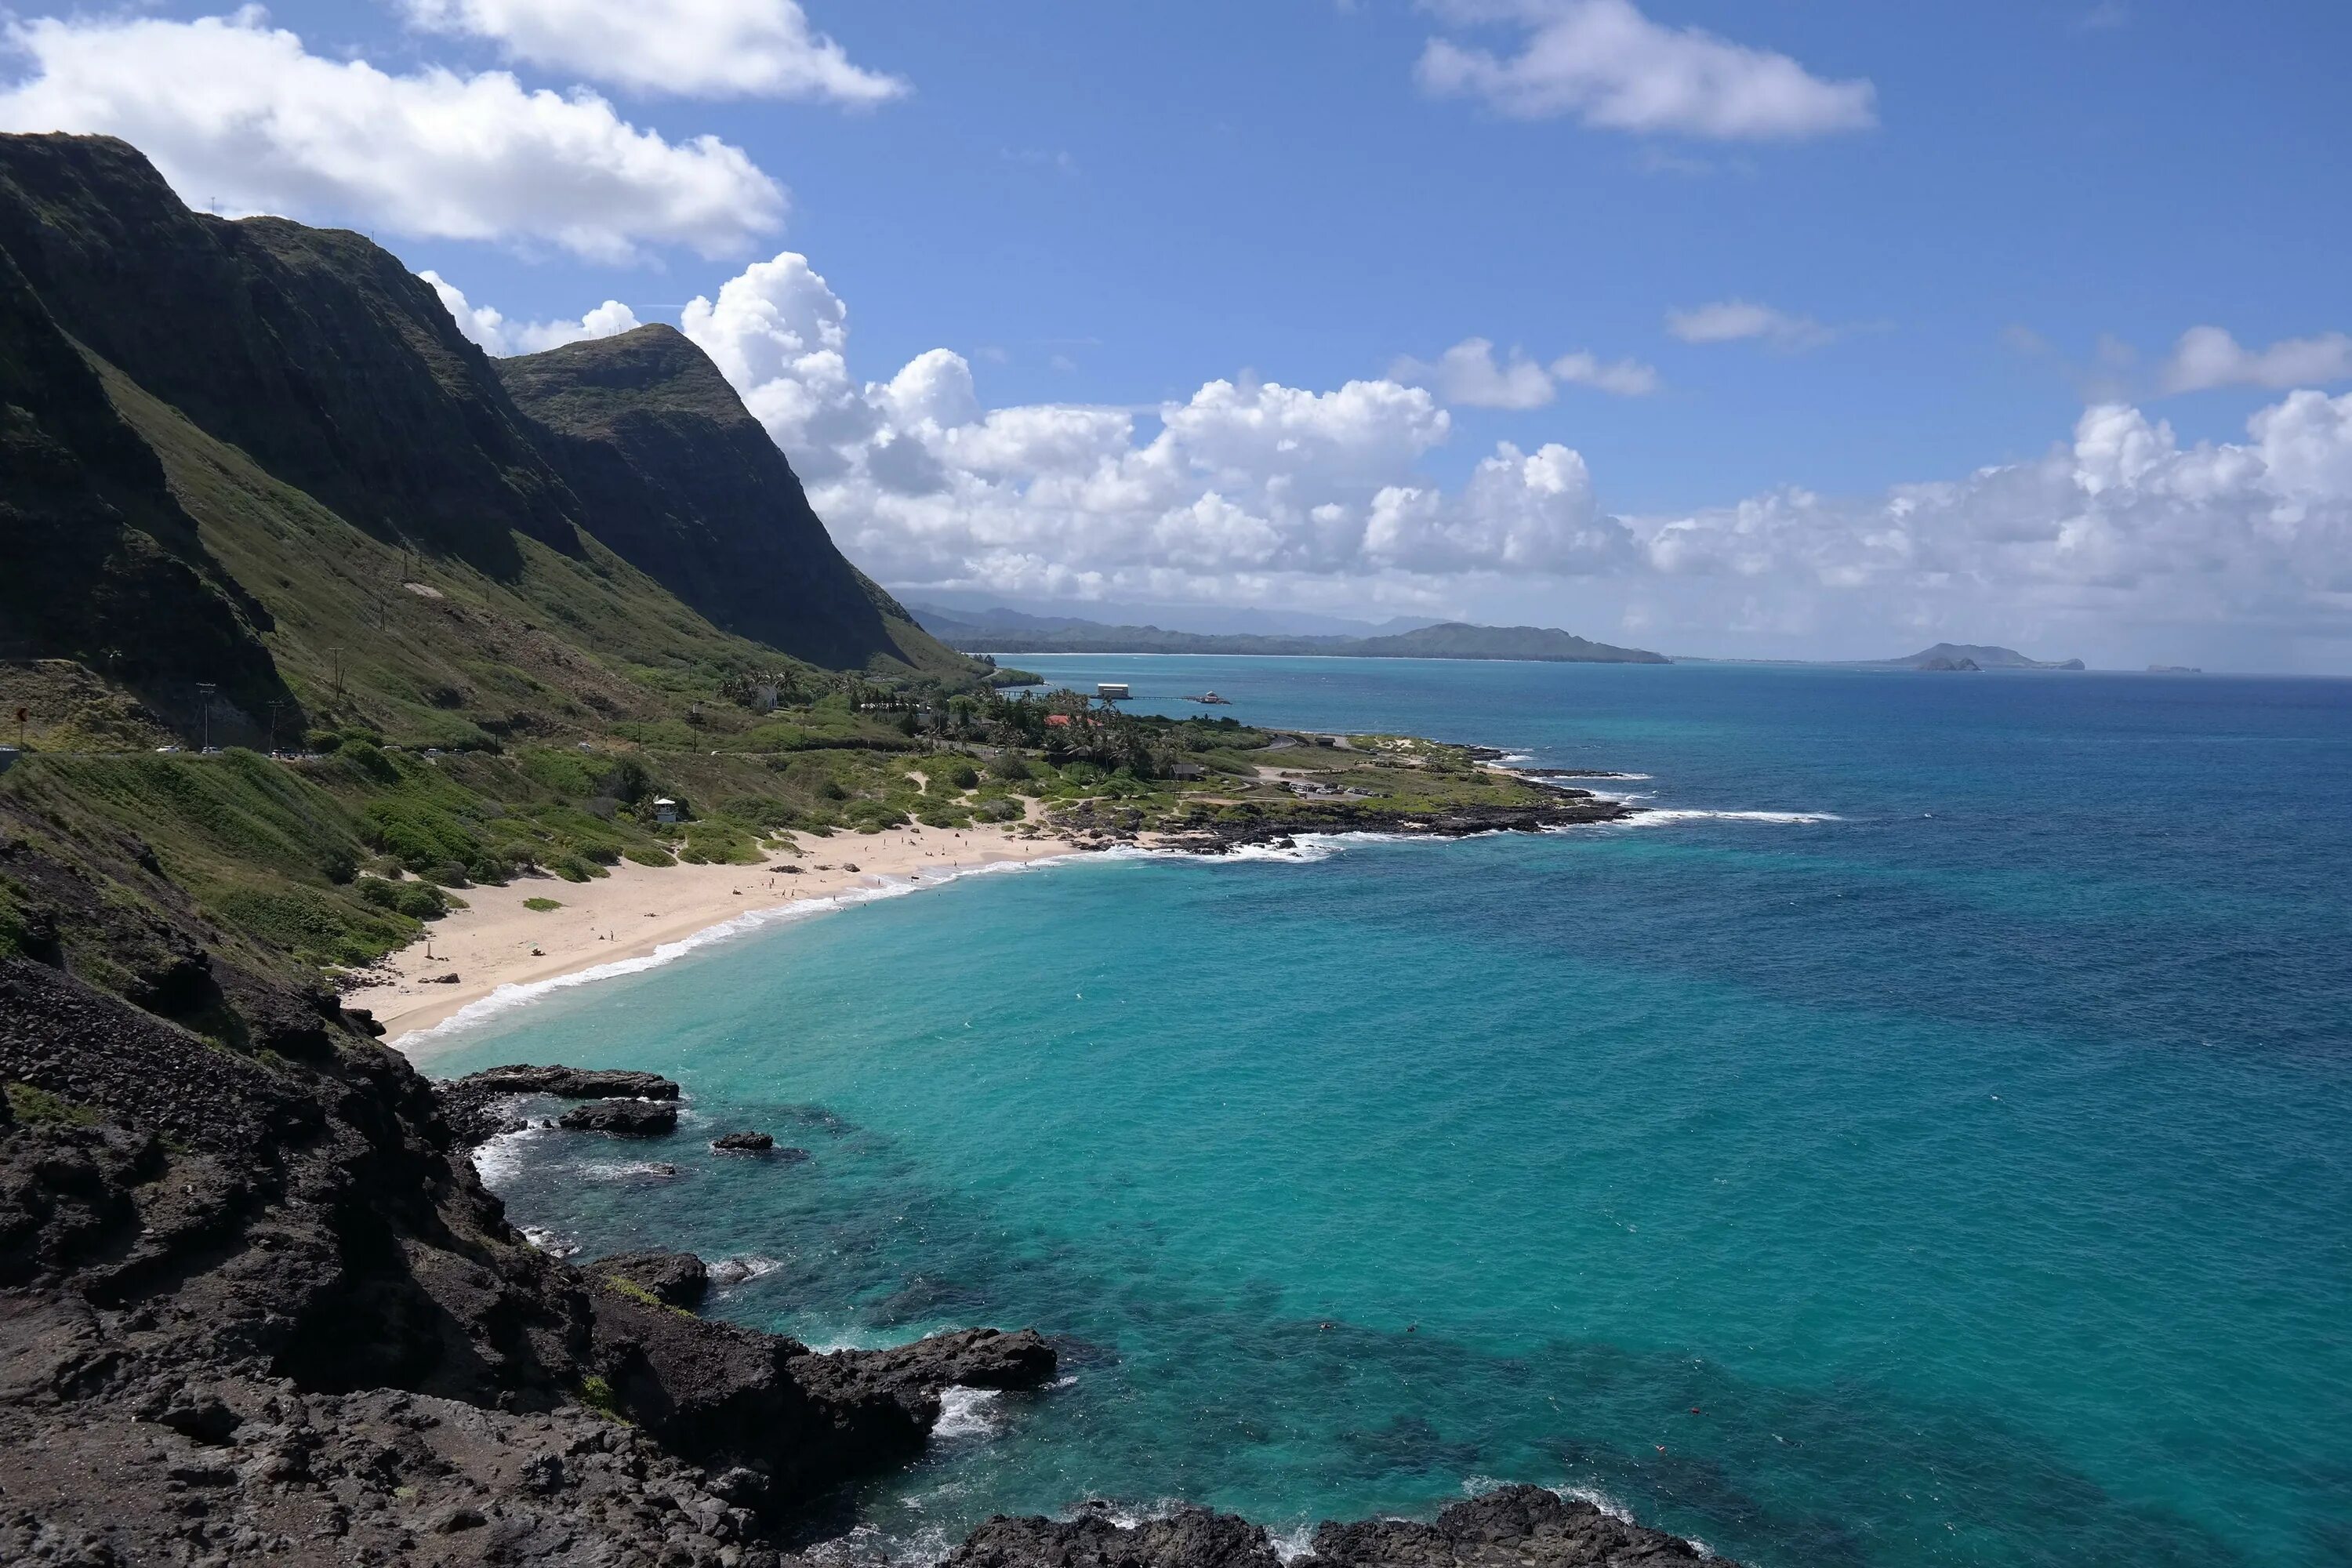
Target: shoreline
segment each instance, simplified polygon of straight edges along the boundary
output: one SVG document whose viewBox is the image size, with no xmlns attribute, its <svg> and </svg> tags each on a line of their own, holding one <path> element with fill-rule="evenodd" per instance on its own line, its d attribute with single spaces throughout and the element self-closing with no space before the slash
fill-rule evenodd
<svg viewBox="0 0 2352 1568">
<path fill-rule="evenodd" d="M 976 826 L 963 829 L 908 827 L 804 840 L 800 854 L 774 853 L 761 865 L 688 865 L 651 868 L 623 861 L 605 878 L 577 884 L 542 874 L 461 890 L 467 906 L 430 923 L 417 940 L 356 975 L 362 982 L 344 994 L 345 1006 L 369 1010 L 384 1030 L 383 1041 L 414 1060 L 431 1054 L 426 1040 L 452 1023 L 563 987 L 648 967 L 723 936 L 995 868 L 1033 864 L 1076 852 L 1059 837 L 1016 837 L 1003 827 Z M 553 900 L 559 908 L 535 911 L 525 905 L 530 899 Z"/>
<path fill-rule="evenodd" d="M 653 868 L 625 860 L 595 881 L 573 884 L 543 873 L 464 889 L 465 906 L 429 924 L 416 941 L 356 974 L 344 1004 L 372 1013 L 387 1043 L 415 1061 L 433 1055 L 429 1040 L 450 1026 L 562 988 L 653 967 L 698 946 L 758 928 L 983 872 L 1112 849 L 1221 857 L 1255 847 L 1287 848 L 1295 836 L 1363 834 L 1379 837 L 1444 839 L 1620 821 L 1646 815 L 1643 808 L 1496 763 L 1501 751 L 1476 746 L 1479 765 L 1541 785 L 1561 797 L 1548 805 L 1453 807 L 1420 814 L 1367 808 L 1351 802 L 1306 802 L 1276 817 L 1204 823 L 1140 835 L 1103 823 L 1088 803 L 1051 822 L 1032 804 L 1027 836 L 996 825 L 928 829 L 919 826 L 808 839 L 753 865 L 678 865 Z M 559 907 L 533 911 L 527 900 L 552 900 Z"/>
</svg>

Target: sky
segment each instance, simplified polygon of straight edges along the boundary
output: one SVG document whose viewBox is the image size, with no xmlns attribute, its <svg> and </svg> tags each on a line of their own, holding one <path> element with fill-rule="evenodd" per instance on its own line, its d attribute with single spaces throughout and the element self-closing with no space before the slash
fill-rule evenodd
<svg viewBox="0 0 2352 1568">
<path fill-rule="evenodd" d="M 2272 0 L 1995 0 L 1895 6 L 1859 0 L 350 0 L 257 7 L 20 5 L 0 23 L 0 129 L 110 132 L 140 145 L 194 206 L 361 228 L 435 284 L 462 327 L 496 355 L 666 321 L 709 351 L 790 458 L 851 558 L 900 594 L 1085 614 L 1087 605 L 1536 623 L 1676 653 L 1764 658 L 1883 658 L 1947 638 L 2095 663 L 2352 674 L 2352 171 L 2341 84 L 2352 6 Z"/>
</svg>

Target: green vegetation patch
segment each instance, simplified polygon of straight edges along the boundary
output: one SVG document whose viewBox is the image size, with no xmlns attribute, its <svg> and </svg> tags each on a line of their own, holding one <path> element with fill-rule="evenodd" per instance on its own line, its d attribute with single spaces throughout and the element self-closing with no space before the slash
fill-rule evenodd
<svg viewBox="0 0 2352 1568">
<path fill-rule="evenodd" d="M 523 908 L 537 912 L 548 912 L 563 907 L 560 900 L 539 896 L 525 899 Z"/>
<path fill-rule="evenodd" d="M 42 1123 L 79 1126 L 95 1126 L 102 1121 L 100 1113 L 94 1109 L 68 1100 L 28 1083 L 10 1080 L 4 1088 L 7 1103 L 16 1121 L 28 1124 Z"/>
</svg>

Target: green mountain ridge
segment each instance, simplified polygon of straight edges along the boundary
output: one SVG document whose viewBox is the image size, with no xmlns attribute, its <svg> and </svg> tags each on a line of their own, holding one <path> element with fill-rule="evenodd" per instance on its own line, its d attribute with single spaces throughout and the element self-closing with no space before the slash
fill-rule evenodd
<svg viewBox="0 0 2352 1568">
<path fill-rule="evenodd" d="M 919 605 L 915 612 L 922 625 L 943 641 L 968 653 L 1049 652 L 1113 654 L 1189 654 L 1440 658 L 1562 662 L 1664 664 L 1664 655 L 1595 642 L 1556 628 L 1482 626 L 1451 621 L 1378 637 L 1204 634 L 1069 620 L 1041 626 L 1039 617 L 1023 616 L 992 620 L 989 612 L 966 614 Z"/>
<path fill-rule="evenodd" d="M 986 671 L 932 639 L 834 548 L 784 459 L 698 349 L 664 328 L 501 365 L 463 337 L 430 287 L 363 237 L 261 217 L 230 222 L 189 211 L 137 151 L 108 137 L 0 136 L 0 394 L 10 482 L 0 489 L 0 658 L 68 658 L 131 690 L 158 721 L 193 739 L 211 706 L 217 738 L 252 744 L 318 721 L 354 722 L 440 744 L 493 743 L 519 725 L 594 727 L 682 713 L 700 689 L 797 664 L 929 683 L 969 684 Z"/>
</svg>

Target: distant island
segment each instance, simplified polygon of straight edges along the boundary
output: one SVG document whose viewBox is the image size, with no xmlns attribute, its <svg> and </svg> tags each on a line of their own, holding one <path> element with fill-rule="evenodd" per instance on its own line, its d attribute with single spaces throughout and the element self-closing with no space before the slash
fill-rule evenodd
<svg viewBox="0 0 2352 1568">
<path fill-rule="evenodd" d="M 1697 664 L 1748 664 L 1873 670 L 1902 670 L 1929 672 L 1972 672 L 1989 670 L 2083 671 L 2087 668 L 2080 658 L 2049 661 L 2033 659 L 2012 648 L 1995 645 L 1960 645 L 1939 643 L 1916 653 L 1897 658 L 1875 660 L 1815 660 L 1717 658 L 1686 655 L 1674 655 L 1670 662 Z"/>
<path fill-rule="evenodd" d="M 911 605 L 910 612 L 931 635 L 961 653 L 1032 652 L 1104 654 L 1193 654 L 1403 658 L 1591 663 L 1663 664 L 1673 662 L 1662 654 L 1596 642 L 1556 628 L 1482 626 L 1460 623 L 1443 623 L 1382 636 L 1206 634 L 1031 616 L 1009 610 L 956 611 L 930 605 Z"/>
<path fill-rule="evenodd" d="M 1904 668 L 1927 671 L 1972 671 L 1996 669 L 2016 669 L 2082 671 L 2086 668 L 2080 658 L 2049 661 L 2035 660 L 2010 647 L 1990 645 L 1958 645 L 1940 643 L 1913 655 L 1884 661 L 1864 661 L 1864 668 Z"/>
</svg>

